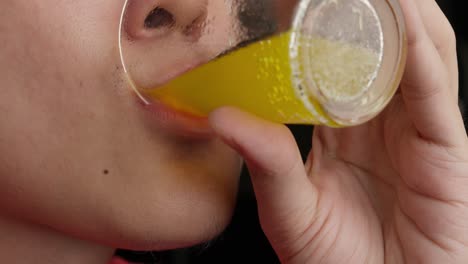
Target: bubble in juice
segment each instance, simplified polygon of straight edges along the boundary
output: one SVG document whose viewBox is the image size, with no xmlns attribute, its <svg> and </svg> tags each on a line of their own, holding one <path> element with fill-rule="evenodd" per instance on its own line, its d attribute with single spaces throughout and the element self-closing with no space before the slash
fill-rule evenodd
<svg viewBox="0 0 468 264">
<path fill-rule="evenodd" d="M 222 106 L 235 106 L 269 120 L 280 123 L 301 124 L 321 123 L 331 125 L 336 125 L 323 110 L 311 90 L 306 87 L 298 87 L 294 85 L 290 60 L 290 46 L 291 32 L 260 41 L 240 49 L 197 68 L 169 82 L 161 87 L 141 90 L 146 96 L 163 102 L 177 109 L 201 116 L 206 116 L 213 110 Z M 312 83 L 313 87 L 329 100 L 346 100 L 365 92 L 370 83 L 375 77 L 380 60 L 377 54 L 372 50 L 346 43 L 333 41 L 315 37 L 301 39 L 301 45 L 307 45 L 311 62 L 308 68 L 312 70 Z M 312 109 L 304 104 L 304 100 L 308 102 Z"/>
<path fill-rule="evenodd" d="M 354 45 L 337 42 L 319 38 L 312 38 L 302 42 L 309 46 L 309 53 L 312 57 L 309 69 L 313 84 L 324 96 L 328 100 L 337 102 L 353 100 L 366 92 L 376 77 L 377 73 L 376 69 L 380 64 L 380 56 L 372 50 Z"/>
</svg>

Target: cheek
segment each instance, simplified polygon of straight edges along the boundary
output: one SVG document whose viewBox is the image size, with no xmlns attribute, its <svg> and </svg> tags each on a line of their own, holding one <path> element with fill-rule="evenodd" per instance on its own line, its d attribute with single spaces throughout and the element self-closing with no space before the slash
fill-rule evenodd
<svg viewBox="0 0 468 264">
<path fill-rule="evenodd" d="M 118 22 L 121 6 L 110 1 L 60 1 L 53 3 L 35 0 L 31 1 L 19 0 L 11 4 L 0 4 L 1 9 L 5 8 L 6 17 L 0 17 L 0 33 L 8 40 L 0 51 L 1 61 L 2 93 L 7 93 L 9 98 L 19 102 L 23 107 L 55 105 L 61 103 L 65 106 L 76 102 L 76 98 L 81 99 L 84 95 L 89 100 L 107 95 L 112 91 L 104 87 L 98 88 L 94 87 L 109 81 L 116 76 L 110 76 L 118 65 L 118 37 Z M 5 100 L 0 100 L 3 105 L 10 103 Z"/>
<path fill-rule="evenodd" d="M 201 241 L 214 234 L 227 223 L 234 203 L 239 163 L 237 156 L 221 144 L 202 144 L 185 149 L 183 143 L 171 142 L 145 124 L 134 106 L 133 97 L 122 80 L 118 49 L 118 26 L 123 0 L 80 1 L 0 0 L 0 42 L 9 39 L 0 50 L 0 194 L 0 211 L 10 211 L 14 214 L 51 226 L 65 232 L 108 243 L 137 244 L 157 240 Z M 207 228 L 213 221 L 218 228 Z M 109 173 L 102 172 L 109 168 Z"/>
<path fill-rule="evenodd" d="M 101 110 L 116 104 L 111 102 L 117 92 L 125 90 L 115 82 L 118 53 L 117 45 L 118 19 L 121 7 L 108 1 L 58 1 L 54 3 L 36 0 L 30 1 L 19 0 L 2 2 L 0 8 L 5 16 L 0 16 L 0 34 L 9 40 L 0 52 L 0 87 L 1 91 L 0 108 L 3 117 L 0 126 L 0 135 L 4 140 L 0 146 L 2 153 L 17 153 L 16 160 L 22 160 L 26 163 L 33 163 L 42 156 L 38 153 L 50 153 L 50 148 L 59 148 L 65 142 L 69 142 L 86 122 L 106 114 Z"/>
<path fill-rule="evenodd" d="M 0 41 L 7 39 L 0 51 L 0 192 L 4 198 L 0 202 L 0 210 L 12 210 L 23 216 L 41 218 L 37 221 L 51 223 L 54 217 L 58 219 L 62 216 L 52 212 L 67 212 L 67 203 L 81 202 L 82 206 L 96 204 L 91 198 L 86 198 L 86 190 L 90 190 L 99 184 L 91 184 L 93 174 L 97 175 L 103 171 L 92 172 L 92 164 L 99 162 L 101 156 L 97 150 L 99 139 L 109 133 L 109 123 L 99 121 L 106 120 L 114 113 L 119 113 L 116 97 L 126 91 L 118 81 L 118 53 L 117 44 L 118 22 L 122 4 L 115 4 L 121 0 L 83 1 L 61 1 L 16 0 L 0 2 Z"/>
</svg>

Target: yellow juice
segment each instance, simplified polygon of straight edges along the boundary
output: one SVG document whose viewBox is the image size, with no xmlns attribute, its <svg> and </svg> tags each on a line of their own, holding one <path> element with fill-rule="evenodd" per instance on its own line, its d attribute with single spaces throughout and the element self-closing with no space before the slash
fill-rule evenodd
<svg viewBox="0 0 468 264">
<path fill-rule="evenodd" d="M 153 89 L 145 89 L 141 91 L 145 96 L 159 100 L 177 109 L 198 115 L 205 116 L 211 111 L 222 106 L 234 106 L 275 122 L 293 124 L 319 124 L 336 125 L 327 115 L 313 95 L 308 91 L 301 97 L 299 92 L 293 83 L 292 70 L 290 56 L 290 45 L 291 33 L 285 33 L 247 46 L 197 68 L 171 81 L 164 86 Z M 321 91 L 325 98 L 332 100 L 342 100 L 359 93 L 365 88 L 372 79 L 378 63 L 378 56 L 371 51 L 344 44 L 321 39 L 311 39 L 306 41 L 312 63 L 309 67 L 313 72 L 311 81 L 317 90 Z M 304 100 L 310 102 L 309 106 L 304 105 Z"/>
</svg>

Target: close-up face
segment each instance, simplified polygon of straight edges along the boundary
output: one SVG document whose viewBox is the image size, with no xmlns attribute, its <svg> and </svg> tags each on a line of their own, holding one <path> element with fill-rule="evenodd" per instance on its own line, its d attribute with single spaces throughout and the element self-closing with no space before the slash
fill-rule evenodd
<svg viewBox="0 0 468 264">
<path fill-rule="evenodd" d="M 43 225 L 67 234 L 115 247 L 142 250 L 154 250 L 185 246 L 209 240 L 223 230 L 229 222 L 235 204 L 241 160 L 234 152 L 213 136 L 206 120 L 179 113 L 157 103 L 148 105 L 142 103 L 129 86 L 120 61 L 118 31 L 124 0 L 79 1 L 5 0 L 0 2 L 0 152 L 0 215 Z M 133 45 L 129 56 L 139 62 L 134 69 L 148 85 L 157 85 L 230 47 L 204 44 L 213 42 L 198 35 L 197 26 L 205 19 L 219 19 L 218 26 L 211 28 L 210 38 L 238 41 L 225 28 L 231 28 L 230 22 L 222 19 L 230 11 L 230 5 L 222 1 L 188 0 L 137 0 L 129 4 L 122 32 Z M 218 15 L 207 15 L 208 11 Z"/>
</svg>

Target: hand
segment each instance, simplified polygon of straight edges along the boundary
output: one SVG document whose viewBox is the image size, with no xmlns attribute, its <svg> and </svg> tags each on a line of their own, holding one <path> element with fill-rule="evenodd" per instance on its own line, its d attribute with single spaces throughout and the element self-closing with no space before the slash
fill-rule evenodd
<svg viewBox="0 0 468 264">
<path fill-rule="evenodd" d="M 458 73 L 453 30 L 434 0 L 401 0 L 408 26 L 409 56 L 400 91 L 381 115 L 365 125 L 346 129 L 316 128 L 313 137 L 313 150 L 304 166 L 293 136 L 286 127 L 264 121 L 232 108 L 219 109 L 211 115 L 210 120 L 215 130 L 223 140 L 243 156 L 251 173 L 258 204 L 262 228 L 283 263 L 463 263 L 468 263 L 468 141 L 458 103 Z"/>
</svg>

